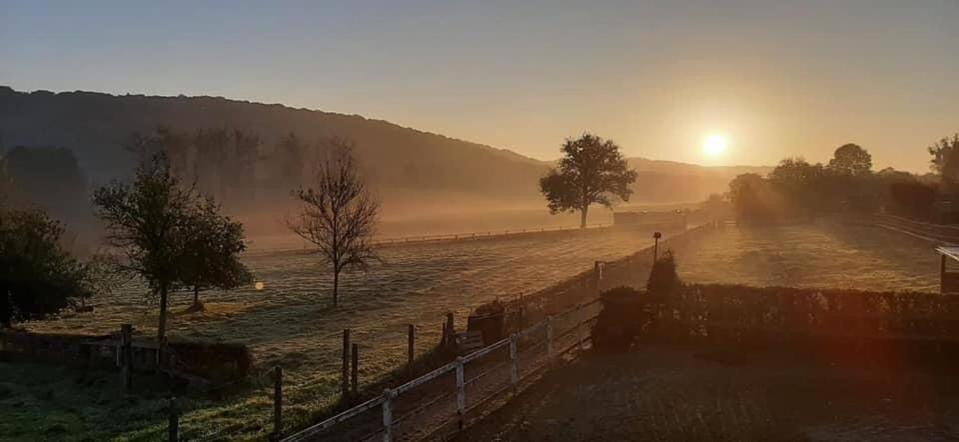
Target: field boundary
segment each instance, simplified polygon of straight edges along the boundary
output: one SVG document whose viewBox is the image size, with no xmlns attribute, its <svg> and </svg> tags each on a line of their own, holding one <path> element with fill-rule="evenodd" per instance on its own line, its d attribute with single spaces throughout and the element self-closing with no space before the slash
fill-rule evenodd
<svg viewBox="0 0 959 442">
<path fill-rule="evenodd" d="M 600 291 L 614 286 L 644 284 L 655 253 L 655 246 L 649 246 L 614 261 L 596 261 L 593 267 L 530 295 L 506 301 L 507 309 L 521 311 L 525 323 L 536 322 L 508 338 L 489 345 L 397 387 L 288 436 L 284 441 L 317 440 L 369 440 L 381 435 L 384 440 L 403 439 L 420 439 L 455 433 L 506 402 L 493 399 L 510 398 L 550 367 L 559 354 L 575 354 L 591 341 L 590 329 L 598 314 Z M 725 223 L 710 222 L 669 236 L 659 243 L 659 250 L 695 240 L 701 235 L 725 227 Z"/>
<path fill-rule="evenodd" d="M 584 229 L 577 226 L 561 226 L 483 231 L 447 234 L 413 235 L 394 237 L 373 238 L 371 244 L 378 248 L 400 245 L 460 241 L 487 240 L 503 238 L 511 238 L 563 232 L 570 233 L 602 231 L 615 226 L 612 224 L 606 223 L 588 224 Z M 297 253 L 308 253 L 312 250 L 305 243 L 298 247 L 253 248 L 248 250 L 245 254 Z"/>
<path fill-rule="evenodd" d="M 959 226 L 935 224 L 917 221 L 893 215 L 877 215 L 874 224 L 879 227 L 932 242 L 950 244 L 959 244 Z"/>
<path fill-rule="evenodd" d="M 466 428 L 469 415 L 480 414 L 471 420 L 478 419 L 490 401 L 507 393 L 516 394 L 526 387 L 525 382 L 552 366 L 561 355 L 574 354 L 573 350 L 583 350 L 591 339 L 590 324 L 597 318 L 599 301 L 595 299 L 539 322 L 502 340 L 458 358 L 454 361 L 392 389 L 388 388 L 380 395 L 287 437 L 281 440 L 287 442 L 312 440 L 326 432 L 335 431 L 355 420 L 362 424 L 367 422 L 362 416 L 378 407 L 382 410 L 381 425 L 365 432 L 354 440 L 369 440 L 377 436 L 388 442 L 397 438 L 414 438 L 445 433 L 450 426 L 453 432 Z M 439 386 L 435 381 L 455 373 L 456 384 L 435 389 L 423 398 L 412 397 L 419 391 Z M 508 349 L 508 359 L 488 357 Z M 445 398 L 452 403 L 455 394 L 455 408 L 438 403 Z M 471 395 L 468 406 L 466 386 L 480 394 Z M 426 413 L 431 408 L 442 413 Z"/>
</svg>

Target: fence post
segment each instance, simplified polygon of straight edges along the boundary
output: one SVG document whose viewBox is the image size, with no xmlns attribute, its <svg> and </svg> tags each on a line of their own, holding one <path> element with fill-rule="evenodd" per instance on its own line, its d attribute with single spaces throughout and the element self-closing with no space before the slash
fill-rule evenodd
<svg viewBox="0 0 959 442">
<path fill-rule="evenodd" d="M 517 334 L 514 333 L 510 335 L 510 341 L 509 346 L 511 365 L 511 381 L 513 388 L 514 394 L 516 391 L 518 386 L 519 378 L 518 365 L 517 342 Z"/>
<path fill-rule="evenodd" d="M 382 411 L 383 417 L 382 422 L 384 429 L 383 438 L 383 442 L 392 442 L 393 438 L 392 433 L 392 399 L 396 396 L 392 389 L 387 388 L 384 390 L 383 397 Z"/>
<path fill-rule="evenodd" d="M 282 433 L 282 404 L 283 400 L 282 385 L 283 372 L 281 366 L 275 366 L 273 371 L 274 391 L 273 397 L 274 409 L 273 436 L 274 440 L 279 440 L 280 436 Z"/>
<path fill-rule="evenodd" d="M 350 379 L 349 375 L 350 363 L 350 329 L 344 329 L 343 334 L 342 363 L 342 367 L 341 394 L 342 398 L 346 398 L 349 394 Z"/>
<path fill-rule="evenodd" d="M 413 367 L 415 356 L 415 326 L 412 324 L 408 324 L 408 365 L 411 375 L 413 372 Z"/>
<path fill-rule="evenodd" d="M 351 357 L 352 355 L 351 374 L 351 395 L 355 398 L 358 394 L 358 366 L 359 362 L 358 353 L 358 344 L 354 343 L 352 345 Z"/>
<path fill-rule="evenodd" d="M 577 323 L 575 327 L 575 335 L 577 339 L 577 344 L 578 352 L 582 353 L 583 349 L 583 331 L 582 333 L 583 323 L 582 316 L 583 306 L 579 305 L 576 310 L 575 315 Z"/>
<path fill-rule="evenodd" d="M 594 290 L 598 293 L 600 290 L 600 281 L 602 277 L 601 272 L 601 261 L 594 261 L 594 270 L 593 274 L 594 284 Z"/>
<path fill-rule="evenodd" d="M 123 386 L 125 390 L 129 391 L 132 387 L 132 324 L 121 324 L 121 352 L 122 374 Z"/>
<path fill-rule="evenodd" d="M 547 347 L 548 364 L 552 364 L 554 360 L 553 337 L 553 316 L 549 315 L 546 319 L 546 349 Z"/>
<path fill-rule="evenodd" d="M 170 397 L 168 404 L 169 415 L 168 422 L 168 442 L 179 442 L 178 428 L 179 426 L 178 417 L 178 412 L 176 404 L 176 397 Z"/>
<path fill-rule="evenodd" d="M 448 312 L 446 318 L 446 329 L 448 330 L 446 334 L 447 336 L 448 342 L 444 343 L 448 346 L 452 347 L 455 343 L 455 336 L 454 315 L 452 312 Z"/>
<path fill-rule="evenodd" d="M 460 355 L 456 360 L 456 375 L 457 397 L 457 408 L 459 429 L 462 430 L 465 425 L 466 400 L 465 385 L 465 375 L 464 358 Z"/>
</svg>

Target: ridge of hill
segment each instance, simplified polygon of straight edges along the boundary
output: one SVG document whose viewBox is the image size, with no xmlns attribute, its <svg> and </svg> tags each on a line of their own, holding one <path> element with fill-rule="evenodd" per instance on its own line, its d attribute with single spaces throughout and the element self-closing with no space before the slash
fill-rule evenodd
<svg viewBox="0 0 959 442">
<path fill-rule="evenodd" d="M 457 139 L 362 116 L 212 97 L 121 95 L 82 91 L 53 93 L 48 91 L 21 92 L 0 85 L 0 147 L 27 146 L 57 146 L 72 149 L 90 181 L 101 182 L 130 174 L 135 158 L 121 149 L 122 143 L 134 132 L 148 132 L 160 124 L 186 131 L 214 128 L 243 129 L 260 135 L 262 152 L 269 155 L 282 137 L 292 132 L 309 143 L 335 135 L 352 139 L 375 188 L 388 200 L 442 199 L 444 194 L 456 195 L 459 200 L 474 198 L 481 202 L 527 203 L 540 200 L 537 181 L 553 163 L 530 158 L 509 150 Z M 635 202 L 697 201 L 714 192 L 724 192 L 730 179 L 743 171 L 768 172 L 768 168 L 740 167 L 710 167 L 675 162 L 631 158 L 629 163 L 639 171 Z"/>
</svg>

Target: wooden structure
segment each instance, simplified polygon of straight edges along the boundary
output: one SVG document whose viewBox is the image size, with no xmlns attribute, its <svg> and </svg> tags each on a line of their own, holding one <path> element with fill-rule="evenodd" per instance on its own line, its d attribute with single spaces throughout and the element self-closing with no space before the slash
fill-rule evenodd
<svg viewBox="0 0 959 442">
<path fill-rule="evenodd" d="M 959 262 L 959 246 L 940 246 L 935 250 L 941 255 L 940 274 L 940 294 L 959 294 L 959 272 L 955 271 L 949 271 L 948 264 L 950 260 Z"/>
</svg>

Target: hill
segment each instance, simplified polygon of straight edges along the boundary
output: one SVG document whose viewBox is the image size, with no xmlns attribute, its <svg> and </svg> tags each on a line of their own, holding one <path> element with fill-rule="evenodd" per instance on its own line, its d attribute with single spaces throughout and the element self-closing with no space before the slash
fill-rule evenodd
<svg viewBox="0 0 959 442">
<path fill-rule="evenodd" d="M 258 159 L 252 185 L 254 190 L 268 187 L 271 171 L 267 160 L 283 137 L 292 133 L 309 144 L 333 135 L 352 139 L 374 187 L 381 195 L 388 213 L 405 216 L 426 210 L 452 212 L 468 209 L 475 211 L 489 208 L 544 207 L 536 183 L 552 163 L 526 157 L 511 151 L 400 126 L 389 122 L 350 115 L 211 97 L 116 95 L 91 92 L 22 92 L 0 86 L 0 148 L 19 146 L 55 146 L 72 149 L 85 175 L 95 184 L 128 175 L 136 159 L 120 147 L 133 132 L 149 132 L 160 124 L 189 132 L 214 128 L 239 129 L 259 135 Z M 634 203 L 655 203 L 703 200 L 708 193 L 725 191 L 728 181 L 745 168 L 718 168 L 663 161 L 631 159 L 630 163 L 640 171 Z M 253 192 L 247 197 L 260 209 L 286 200 L 287 188 Z"/>
</svg>

